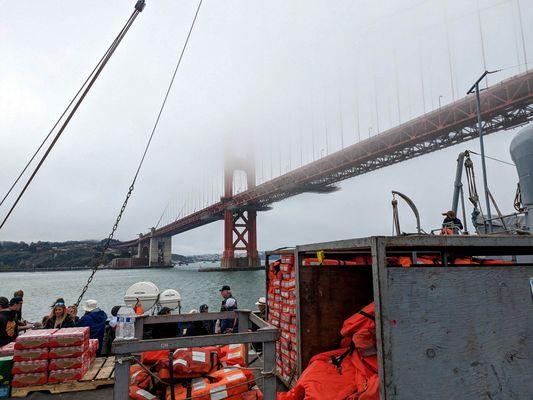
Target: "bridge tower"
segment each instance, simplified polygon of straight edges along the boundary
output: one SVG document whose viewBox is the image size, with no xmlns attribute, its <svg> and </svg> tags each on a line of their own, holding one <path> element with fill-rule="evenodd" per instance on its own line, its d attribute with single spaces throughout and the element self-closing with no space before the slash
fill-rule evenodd
<svg viewBox="0 0 533 400">
<path fill-rule="evenodd" d="M 245 208 L 236 208 L 229 205 L 224 212 L 224 249 L 221 264 L 221 268 L 247 268 L 260 266 L 260 262 L 257 249 L 257 240 L 256 223 L 257 211 L 251 207 Z M 246 174 L 247 190 L 256 186 L 255 165 L 253 157 L 247 158 L 226 157 L 225 161 L 224 180 L 224 196 L 221 201 L 229 201 L 233 196 L 233 184 L 236 171 L 242 171 Z M 245 257 L 240 257 L 236 256 L 236 252 L 245 252 Z"/>
</svg>

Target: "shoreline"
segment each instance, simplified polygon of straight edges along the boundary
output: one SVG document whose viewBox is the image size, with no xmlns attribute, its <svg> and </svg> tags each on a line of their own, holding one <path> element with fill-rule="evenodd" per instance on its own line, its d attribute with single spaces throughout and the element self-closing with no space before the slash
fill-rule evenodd
<svg viewBox="0 0 533 400">
<path fill-rule="evenodd" d="M 91 270 L 91 267 L 9 267 L 5 269 L 0 267 L 0 273 L 21 272 L 43 272 L 66 271 L 80 271 Z M 123 268 L 113 268 L 110 266 L 103 266 L 98 268 L 100 270 L 112 270 L 153 269 L 170 269 L 175 267 L 173 266 L 139 266 Z"/>
</svg>

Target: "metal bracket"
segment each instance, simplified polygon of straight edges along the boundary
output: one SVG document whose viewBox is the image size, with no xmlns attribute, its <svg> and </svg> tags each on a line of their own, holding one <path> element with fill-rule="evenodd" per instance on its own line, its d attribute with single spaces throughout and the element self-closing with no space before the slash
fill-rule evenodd
<svg viewBox="0 0 533 400">
<path fill-rule="evenodd" d="M 146 5 L 145 0 L 138 0 L 135 6 L 135 8 L 138 12 L 142 12 L 144 9 Z"/>
</svg>

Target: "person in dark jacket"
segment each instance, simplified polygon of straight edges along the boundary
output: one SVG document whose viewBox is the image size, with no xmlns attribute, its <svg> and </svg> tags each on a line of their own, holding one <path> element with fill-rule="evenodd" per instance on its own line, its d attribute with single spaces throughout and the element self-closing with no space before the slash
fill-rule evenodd
<svg viewBox="0 0 533 400">
<path fill-rule="evenodd" d="M 223 298 L 220 311 L 222 312 L 229 311 L 233 311 L 238 309 L 237 301 L 232 295 L 230 286 L 224 285 L 220 290 L 221 295 Z M 220 321 L 220 333 L 231 333 L 236 332 L 238 328 L 236 319 L 224 319 Z"/>
<path fill-rule="evenodd" d="M 18 326 L 16 320 L 16 314 L 10 308 L 8 299 L 4 297 L 0 297 L 0 347 L 12 342 L 16 339 L 18 332 Z"/>
<path fill-rule="evenodd" d="M 451 210 L 441 214 L 445 217 L 442 224 L 443 225 L 443 229 L 451 229 L 453 233 L 458 234 L 460 230 L 463 230 L 463 226 L 461 221 L 456 215 L 455 211 Z"/>
<path fill-rule="evenodd" d="M 46 329 L 52 329 L 56 328 L 57 329 L 62 328 L 73 327 L 75 326 L 74 322 L 68 313 L 66 306 L 64 302 L 59 301 L 54 304 L 50 315 L 48 318 L 44 327 Z"/>
<path fill-rule="evenodd" d="M 152 338 L 154 339 L 173 338 L 178 336 L 178 323 L 163 323 L 161 324 L 157 324 L 153 325 L 152 330 Z M 158 313 L 159 316 L 166 315 L 171 315 L 171 309 L 167 307 L 163 307 Z"/>
<path fill-rule="evenodd" d="M 98 302 L 92 299 L 88 299 L 83 306 L 85 313 L 80 319 L 76 326 L 81 327 L 90 327 L 90 339 L 98 339 L 99 345 L 97 355 L 100 355 L 103 343 L 104 336 L 106 323 L 107 319 L 107 314 L 102 310 L 98 308 Z"/>
</svg>

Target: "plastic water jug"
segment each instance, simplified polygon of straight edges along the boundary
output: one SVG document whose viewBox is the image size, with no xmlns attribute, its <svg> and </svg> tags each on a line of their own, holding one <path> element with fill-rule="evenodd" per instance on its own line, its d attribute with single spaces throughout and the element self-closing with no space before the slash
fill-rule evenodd
<svg viewBox="0 0 533 400">
<path fill-rule="evenodd" d="M 128 340 L 135 339 L 135 314 L 134 310 L 130 307 L 126 306 L 122 306 L 119 310 L 117 314 L 118 319 L 115 338 L 123 340 Z"/>
</svg>

